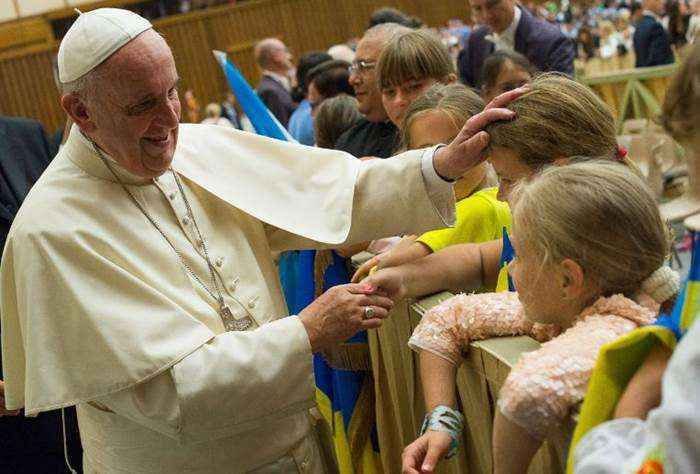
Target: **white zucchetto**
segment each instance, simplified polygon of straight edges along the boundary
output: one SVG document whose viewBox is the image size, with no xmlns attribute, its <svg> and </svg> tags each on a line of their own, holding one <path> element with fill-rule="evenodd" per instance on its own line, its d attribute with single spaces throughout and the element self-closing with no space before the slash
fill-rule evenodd
<svg viewBox="0 0 700 474">
<path fill-rule="evenodd" d="M 112 8 L 101 8 L 85 13 L 81 13 L 65 35 L 59 47 L 58 58 L 59 79 L 61 83 L 67 83 L 78 79 L 92 70 L 104 61 L 119 49 L 145 31 L 152 28 L 152 24 L 141 16 L 128 10 Z"/>
</svg>

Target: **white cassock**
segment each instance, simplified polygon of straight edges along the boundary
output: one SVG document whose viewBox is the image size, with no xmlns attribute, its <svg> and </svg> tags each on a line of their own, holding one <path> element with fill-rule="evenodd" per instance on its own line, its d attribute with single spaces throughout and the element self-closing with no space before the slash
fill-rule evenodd
<svg viewBox="0 0 700 474">
<path fill-rule="evenodd" d="M 181 176 L 185 192 L 223 288 L 224 299 L 238 320 L 253 320 L 250 330 L 226 332 L 215 300 L 191 277 L 171 247 L 139 210 L 75 126 L 67 143 L 28 195 L 10 230 L 2 262 L 2 344 L 7 406 L 12 409 L 24 406 L 28 415 L 77 404 L 86 473 L 247 472 L 323 472 L 308 418 L 308 409 L 314 405 L 312 356 L 306 331 L 298 318 L 288 316 L 271 252 L 292 249 L 328 247 L 393 235 L 419 232 L 453 223 L 454 199 L 451 185 L 439 179 L 432 166 L 432 150 L 408 152 L 393 159 L 362 162 L 344 153 L 289 144 L 226 128 L 201 125 L 181 125 L 173 169 Z M 196 231 L 170 171 L 155 180 L 140 179 L 114 164 L 119 176 L 176 247 L 194 273 L 211 286 L 210 275 Z"/>
</svg>

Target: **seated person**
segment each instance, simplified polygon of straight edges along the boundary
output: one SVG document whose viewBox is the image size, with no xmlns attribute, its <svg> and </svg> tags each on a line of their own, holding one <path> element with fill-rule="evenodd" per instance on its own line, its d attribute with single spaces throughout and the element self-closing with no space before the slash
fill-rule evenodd
<svg viewBox="0 0 700 474">
<path fill-rule="evenodd" d="M 404 472 L 431 472 L 439 459 L 455 449 L 462 430 L 462 416 L 456 411 L 455 386 L 456 371 L 471 341 L 505 335 L 529 335 L 543 343 L 540 349 L 523 355 L 512 370 L 500 391 L 493 435 L 493 457 L 495 474 L 524 473 L 544 438 L 568 418 L 573 408 L 582 401 L 600 347 L 656 318 L 660 304 L 673 297 L 678 289 L 678 275 L 664 265 L 670 242 L 668 229 L 660 215 L 655 199 L 642 179 L 627 166 L 619 163 L 589 161 L 547 168 L 531 181 L 523 180 L 516 185 L 510 199 L 513 215 L 515 260 L 508 266 L 518 292 L 458 295 L 433 308 L 425 315 L 408 343 L 420 353 L 420 369 L 428 413 L 421 436 L 404 452 Z M 658 279 L 660 274 L 665 284 L 662 290 L 650 291 L 648 282 Z"/>
<path fill-rule="evenodd" d="M 412 261 L 451 245 L 462 243 L 474 243 L 490 241 L 500 236 L 503 228 L 510 226 L 510 213 L 507 204 L 496 199 L 497 188 L 491 186 L 493 179 L 489 176 L 490 166 L 486 163 L 480 163 L 455 184 L 456 212 L 457 219 L 455 227 L 432 231 L 422 235 L 412 243 L 396 246 L 391 251 L 375 256 L 360 267 L 353 277 L 354 282 L 361 280 L 381 260 L 388 260 L 390 267 Z M 443 85 L 435 84 L 409 106 L 401 126 L 402 146 L 406 149 L 424 148 L 442 143 L 449 143 L 456 135 L 469 118 L 483 109 L 484 103 L 474 92 L 460 84 Z"/>
</svg>

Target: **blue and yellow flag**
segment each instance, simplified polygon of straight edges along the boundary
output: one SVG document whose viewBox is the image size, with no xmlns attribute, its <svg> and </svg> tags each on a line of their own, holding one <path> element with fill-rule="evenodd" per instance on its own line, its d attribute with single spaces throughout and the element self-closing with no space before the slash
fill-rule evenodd
<svg viewBox="0 0 700 474">
<path fill-rule="evenodd" d="M 499 269 L 498 280 L 496 288 L 496 292 L 511 291 L 511 292 L 515 291 L 515 287 L 511 277 L 508 271 L 508 265 L 515 257 L 514 249 L 510 240 L 507 228 L 503 226 L 502 233 L 503 246 L 499 262 Z"/>
<path fill-rule="evenodd" d="M 255 129 L 257 134 L 268 137 L 291 142 L 295 141 L 287 131 L 265 105 L 245 79 L 236 66 L 227 58 L 226 54 L 220 51 L 212 51 L 215 57 L 222 67 L 231 91 L 236 97 L 237 101 Z"/>
<path fill-rule="evenodd" d="M 316 382 L 316 397 L 319 410 L 331 427 L 333 435 L 333 445 L 341 474 L 370 474 L 382 472 L 379 456 L 374 408 L 374 387 L 369 360 L 367 333 L 362 331 L 330 354 L 314 354 L 314 370 Z M 349 283 L 350 279 L 345 260 L 332 251 L 303 250 L 282 253 L 279 266 L 280 278 L 290 314 L 297 314 L 314 300 L 319 289 L 323 291 L 337 285 Z M 263 103 L 233 63 L 227 59 L 225 53 L 215 51 L 214 55 L 222 66 L 232 92 L 255 129 L 257 134 L 285 141 L 295 141 Z M 317 288 L 317 274 L 320 266 L 322 288 Z M 319 259 L 324 259 L 323 265 L 319 265 Z"/>
<path fill-rule="evenodd" d="M 362 331 L 329 352 L 314 355 L 314 371 L 316 383 L 316 398 L 318 407 L 325 420 L 329 423 L 333 436 L 333 447 L 341 474 L 382 473 L 376 428 L 374 383 L 371 373 L 371 365 L 366 331 Z M 298 279 L 285 287 L 290 313 L 295 314 L 312 302 L 316 294 L 337 285 L 349 283 L 350 277 L 345 259 L 332 251 L 300 251 L 296 257 L 296 274 Z M 313 276 L 321 274 L 320 282 Z M 291 301 L 298 306 L 292 307 Z"/>
<path fill-rule="evenodd" d="M 628 383 L 656 344 L 663 344 L 672 350 L 692 324 L 698 314 L 700 298 L 700 233 L 692 233 L 693 244 L 691 265 L 687 279 L 670 314 L 662 314 L 653 324 L 639 328 L 602 347 L 592 374 L 569 451 L 567 473 L 573 473 L 573 454 L 578 443 L 590 430 L 602 423 L 611 419 L 621 396 L 626 388 Z M 654 462 L 662 462 L 655 458 Z"/>
</svg>

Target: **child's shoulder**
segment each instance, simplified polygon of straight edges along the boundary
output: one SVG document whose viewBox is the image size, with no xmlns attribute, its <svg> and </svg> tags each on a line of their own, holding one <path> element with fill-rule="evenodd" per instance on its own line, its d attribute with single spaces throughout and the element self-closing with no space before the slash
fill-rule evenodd
<svg viewBox="0 0 700 474">
<path fill-rule="evenodd" d="M 582 312 L 578 319 L 578 324 L 589 324 L 598 323 L 606 321 L 610 323 L 616 320 L 622 319 L 630 322 L 637 326 L 649 324 L 655 320 L 658 314 L 659 305 L 652 301 L 645 301 L 644 305 L 622 295 L 618 294 L 608 297 L 601 297 Z"/>
</svg>

